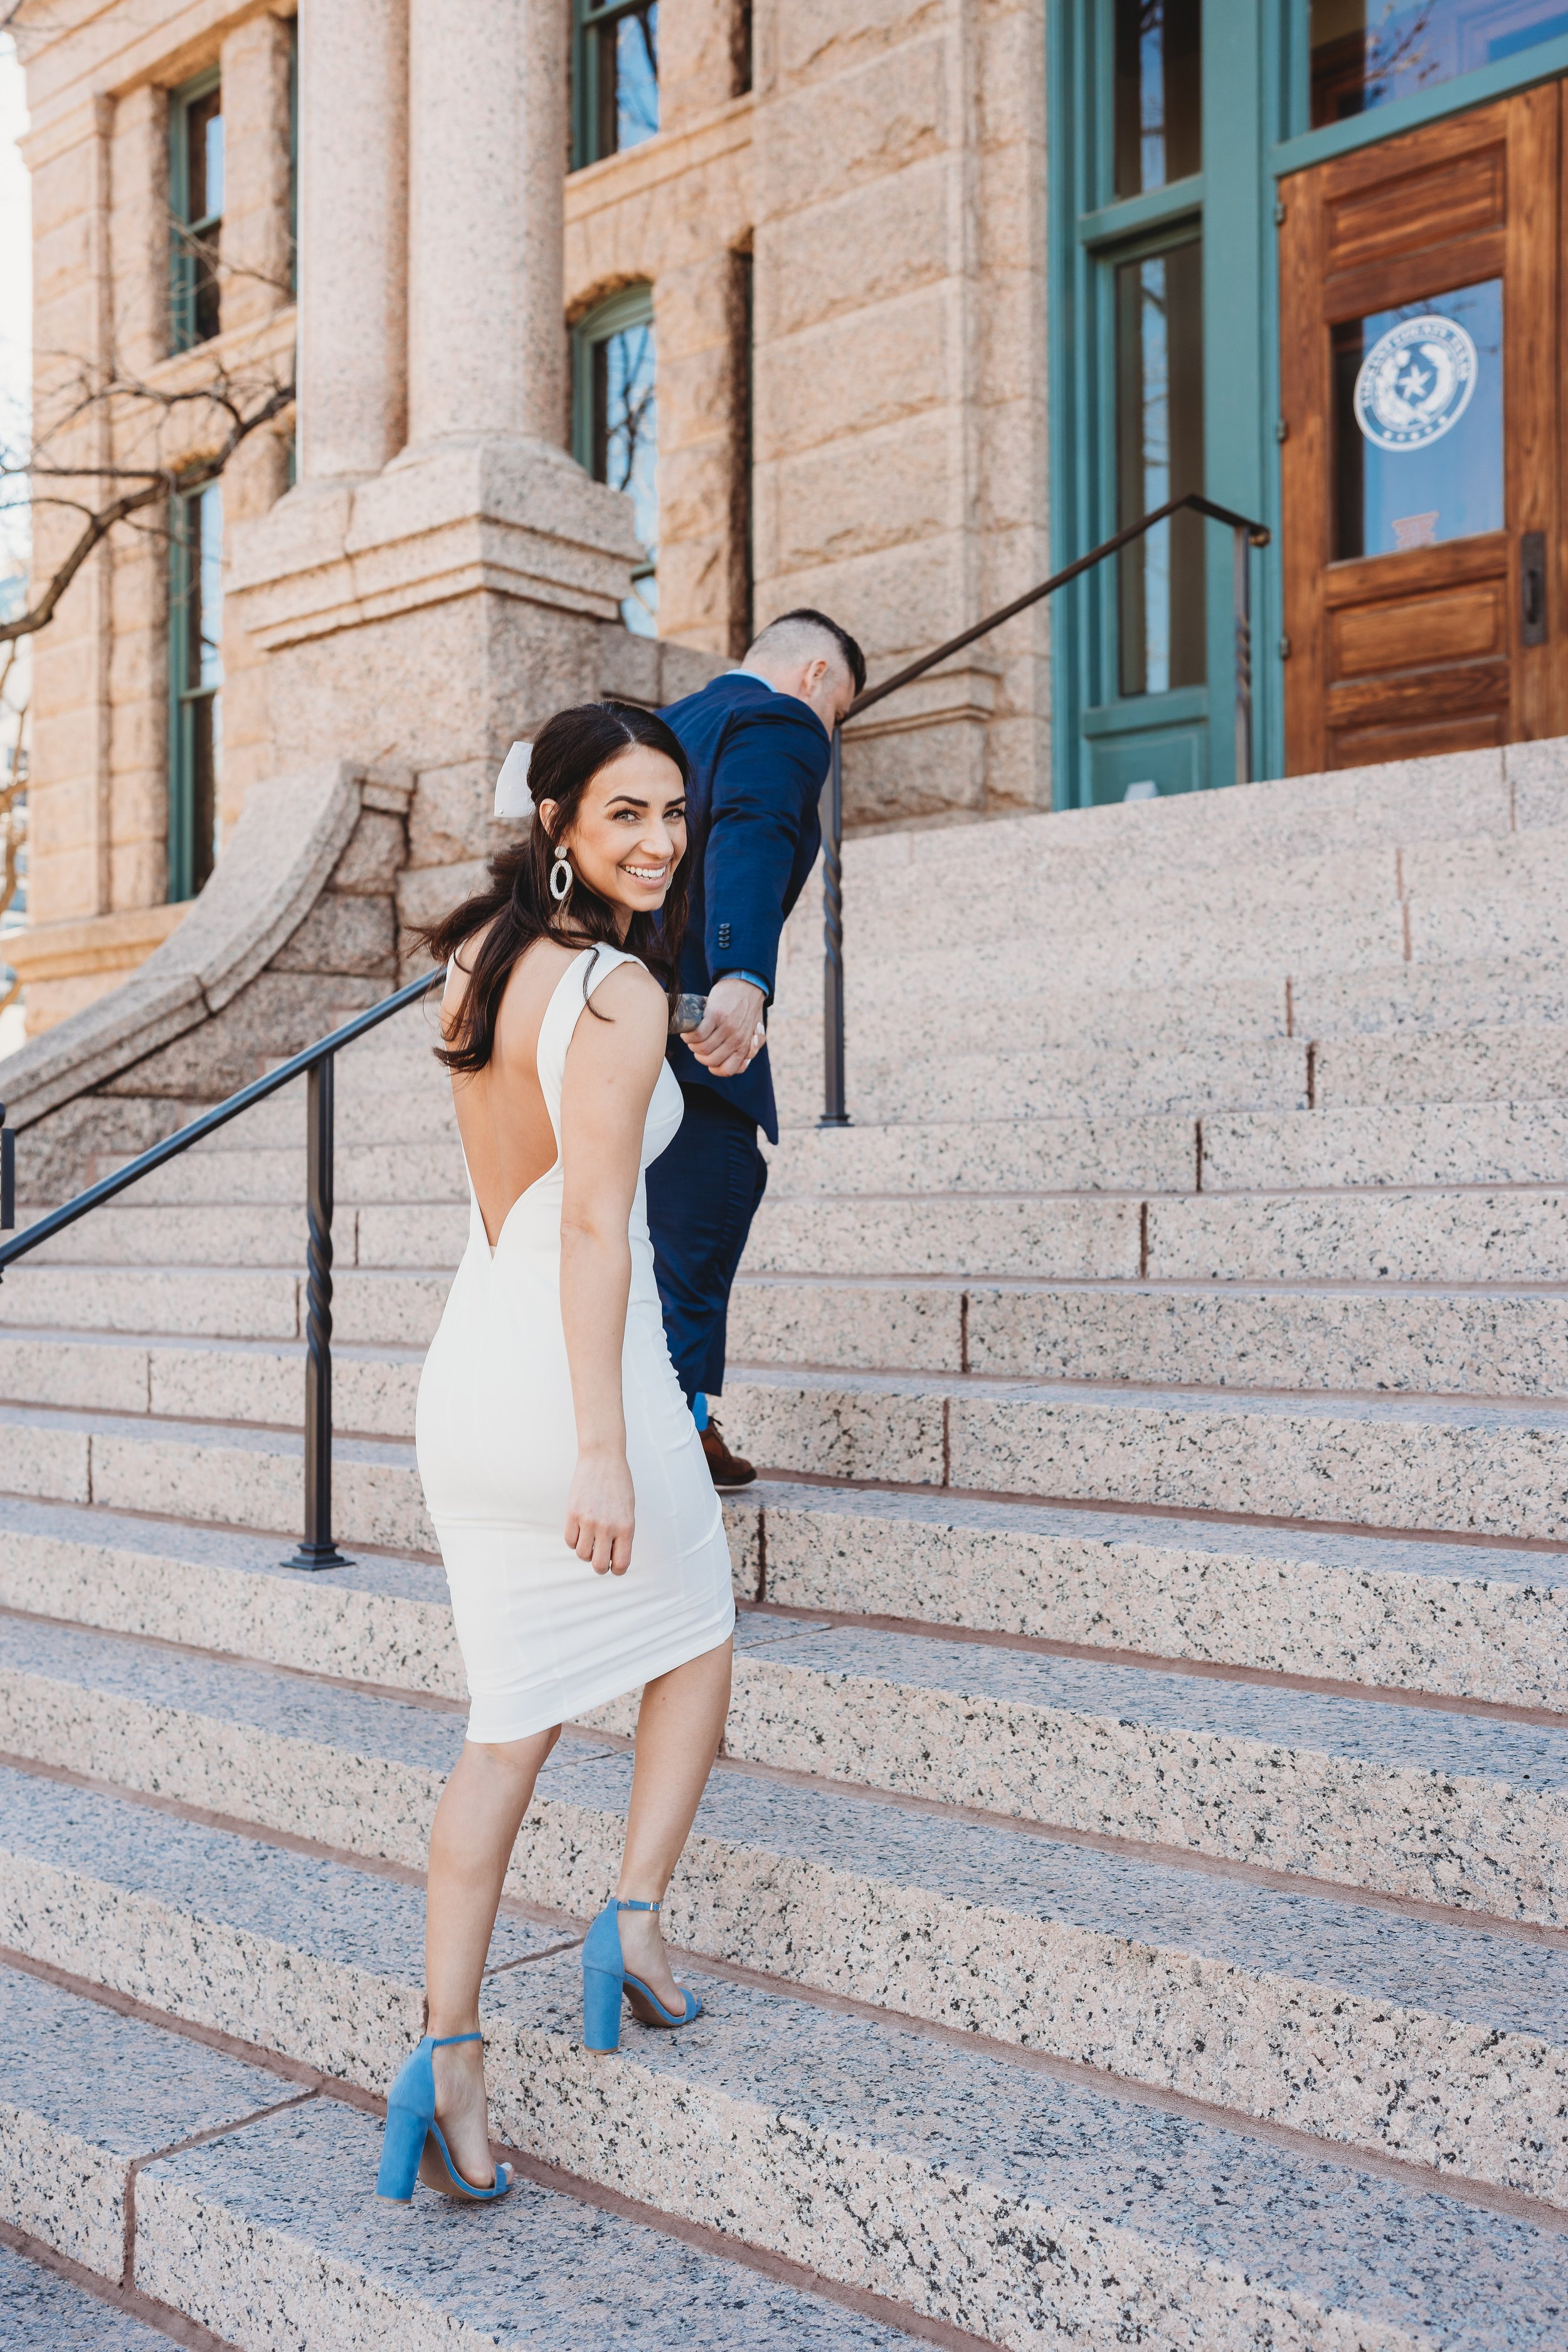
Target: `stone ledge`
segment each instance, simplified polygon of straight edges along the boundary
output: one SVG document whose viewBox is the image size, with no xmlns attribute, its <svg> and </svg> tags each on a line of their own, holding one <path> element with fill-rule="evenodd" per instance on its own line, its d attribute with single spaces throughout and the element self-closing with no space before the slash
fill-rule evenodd
<svg viewBox="0 0 1568 2352">
<path fill-rule="evenodd" d="M 6 936 L 4 956 L 26 983 L 67 979 L 95 972 L 128 971 L 138 968 L 172 934 L 191 909 L 188 900 L 36 926 Z"/>
<path fill-rule="evenodd" d="M 353 832 L 361 809 L 360 778 L 348 763 L 337 761 L 255 786 L 209 883 L 172 932 L 127 982 L 7 1057 L 6 1095 L 10 1122 L 22 1129 L 220 1012 L 261 971 L 308 916 Z"/>
</svg>

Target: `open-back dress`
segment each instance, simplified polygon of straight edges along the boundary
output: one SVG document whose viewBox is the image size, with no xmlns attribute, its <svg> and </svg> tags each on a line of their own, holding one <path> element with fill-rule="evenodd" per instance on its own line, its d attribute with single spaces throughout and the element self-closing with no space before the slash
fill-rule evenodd
<svg viewBox="0 0 1568 2352">
<path fill-rule="evenodd" d="M 469 1738 L 489 1743 L 520 1738 L 575 1717 L 724 1643 L 734 1626 L 731 1563 L 719 1499 L 668 1351 L 649 1240 L 643 1171 L 675 1136 L 683 1111 L 680 1089 L 667 1064 L 661 1066 L 647 1116 L 629 1231 L 632 1266 L 623 1357 L 624 1413 L 637 1510 L 630 1567 L 625 1575 L 597 1574 L 565 1545 L 563 1530 L 578 1447 L 560 1298 L 562 1087 L 568 1048 L 591 992 L 629 955 L 602 946 L 584 950 L 565 970 L 550 998 L 537 1038 L 536 1070 L 556 1139 L 556 1162 L 512 1203 L 492 1251 L 470 1179 L 470 1237 L 420 1380 L 416 1417 L 416 1458 L 443 1554 L 470 1696 Z"/>
</svg>

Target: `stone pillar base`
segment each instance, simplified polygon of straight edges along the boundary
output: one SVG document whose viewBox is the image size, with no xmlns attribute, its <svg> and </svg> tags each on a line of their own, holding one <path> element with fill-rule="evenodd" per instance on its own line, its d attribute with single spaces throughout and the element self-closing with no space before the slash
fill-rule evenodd
<svg viewBox="0 0 1568 2352">
<path fill-rule="evenodd" d="M 229 584 L 247 627 L 268 655 L 275 763 L 284 770 L 302 757 L 398 758 L 420 772 L 495 758 L 560 705 L 597 692 L 601 625 L 616 620 L 638 552 L 627 500 L 590 479 L 563 452 L 538 441 L 495 437 L 412 447 L 369 480 L 303 483 L 235 539 Z"/>
</svg>

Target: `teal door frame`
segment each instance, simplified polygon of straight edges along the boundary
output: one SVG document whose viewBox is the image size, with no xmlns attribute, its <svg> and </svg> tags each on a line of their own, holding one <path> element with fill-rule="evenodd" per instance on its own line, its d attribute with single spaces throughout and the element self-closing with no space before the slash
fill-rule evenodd
<svg viewBox="0 0 1568 2352">
<path fill-rule="evenodd" d="M 1049 439 L 1052 569 L 1063 567 L 1116 528 L 1112 267 L 1190 224 L 1203 233 L 1205 484 L 1207 496 L 1270 526 L 1272 545 L 1253 558 L 1254 774 L 1277 777 L 1284 772 L 1284 694 L 1279 532 L 1278 221 L 1282 183 L 1297 171 L 1568 71 L 1568 35 L 1554 37 L 1498 63 L 1332 125 L 1310 130 L 1309 0 L 1203 0 L 1203 170 L 1190 178 L 1127 199 L 1114 198 L 1112 137 L 1113 0 L 1047 0 Z M 1147 771 L 1167 790 L 1227 784 L 1234 683 L 1229 534 L 1210 525 L 1205 593 L 1207 683 L 1128 700 L 1118 696 L 1116 573 L 1109 562 L 1058 595 L 1052 607 L 1054 803 L 1068 806 L 1115 796 Z"/>
</svg>

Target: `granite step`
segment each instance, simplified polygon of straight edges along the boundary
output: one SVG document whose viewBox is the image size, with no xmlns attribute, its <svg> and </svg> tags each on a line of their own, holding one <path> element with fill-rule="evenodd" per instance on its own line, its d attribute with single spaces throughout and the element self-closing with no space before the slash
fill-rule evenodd
<svg viewBox="0 0 1568 2352">
<path fill-rule="evenodd" d="M 829 1130 L 815 1125 L 815 1109 L 810 1123 L 782 1127 L 779 1146 L 769 1150 L 769 1199 L 798 1194 L 1029 1192 L 1185 1192 L 1195 1189 L 1198 1130 L 1193 1118 L 1179 1116 L 1125 1119 L 995 1119 L 921 1123 L 910 1120 L 879 1123 L 858 1118 L 852 1127 Z M 1568 1143 L 1565 1139 L 1562 1163 L 1568 1172 Z"/>
<path fill-rule="evenodd" d="M 22 1336 L 0 1332 L 0 1398 L 9 1402 L 179 1419 L 297 1427 L 302 1423 L 306 1356 L 304 1342 L 154 1339 L 42 1330 Z M 332 1355 L 334 1424 L 339 1432 L 411 1438 L 423 1351 L 416 1348 L 369 1348 L 334 1340 Z"/>
<path fill-rule="evenodd" d="M 1310 1099 L 1306 1040 L 1277 1039 L 1172 1049 L 1157 1038 L 1145 1046 L 1045 1047 L 996 1052 L 944 1034 L 910 1035 L 907 1028 L 900 1046 L 884 1059 L 857 1051 L 852 1064 L 855 1114 L 873 1121 L 911 1117 L 923 1120 L 1113 1118 L 1205 1114 L 1211 1110 L 1281 1111 L 1308 1108 Z M 816 1076 L 805 1062 L 784 1062 L 773 1072 L 781 1112 L 795 1118 L 809 1115 Z M 911 1043 L 924 1048 L 911 1061 Z"/>
<path fill-rule="evenodd" d="M 786 1611 L 826 1612 L 1009 1636 L 1084 1651 L 1150 1656 L 1568 1714 L 1568 1554 L 1035 1506 L 924 1494 L 760 1483 L 725 1503 L 737 1599 Z M 77 1506 L 0 1498 L 0 1606 L 388 1687 L 461 1698 L 464 1689 L 442 1568 L 432 1559 L 370 1551 L 345 1569 L 304 1576 L 282 1567 L 283 1547 L 276 1538 Z"/>
<path fill-rule="evenodd" d="M 1219 1282 L 1541 1283 L 1559 1281 L 1568 1260 L 1568 1189 L 1513 1188 L 1370 1189 L 1355 1192 L 1213 1193 L 1152 1196 L 1024 1193 L 949 1197 L 907 1193 L 763 1196 L 743 1260 L 748 1272 L 763 1274 L 1033 1276 L 1071 1279 L 1150 1278 Z M 359 1213 L 360 1263 L 441 1265 L 462 1213 L 373 1208 Z"/>
<path fill-rule="evenodd" d="M 26 1268 L 75 1265 L 212 1266 L 227 1270 L 260 1267 L 293 1269 L 304 1265 L 308 1228 L 304 1208 L 269 1203 L 125 1203 L 110 1201 L 31 1251 Z M 333 1217 L 334 1272 L 363 1265 L 454 1271 L 468 1243 L 470 1210 L 466 1193 L 460 1202 L 356 1208 L 339 1201 Z"/>
<path fill-rule="evenodd" d="M 388 1088 L 366 1088 L 334 1102 L 334 1141 L 337 1148 L 405 1143 L 429 1146 L 446 1140 L 456 1145 L 457 1127 L 448 1088 L 447 1095 L 398 1086 Z M 302 1082 L 290 1086 L 241 1115 L 229 1130 L 237 1145 L 258 1149 L 304 1149 L 306 1133 L 305 1097 Z"/>
<path fill-rule="evenodd" d="M 1516 1103 L 1568 1097 L 1568 1025 L 1520 1024 L 1406 1035 L 1327 1039 L 1316 1044 L 1314 1061 L 1314 1101 L 1324 1109 L 1461 1100 L 1473 1104 L 1494 1099 Z"/>
<path fill-rule="evenodd" d="M 831 1131 L 809 1123 L 784 1127 L 771 1160 L 770 1195 L 1066 1192 L 1121 1191 L 1140 1193 L 1397 1185 L 1555 1184 L 1568 1181 L 1568 1108 L 1551 1103 L 1474 1105 L 1226 1115 L 1137 1120 L 868 1121 Z"/>
<path fill-rule="evenodd" d="M 1551 1721 L 1500 1721 L 1487 1712 L 1338 1696 L 1215 1675 L 1043 1654 L 1024 1647 L 766 1616 L 744 1621 L 725 1752 L 739 1764 L 812 1772 L 828 1780 L 1144 1848 L 1153 1847 L 1496 1919 L 1553 1927 L 1568 1923 L 1568 1727 Z M 14 1615 L 0 1619 L 0 1685 L 12 1754 L 416 1867 L 435 1801 L 463 1736 L 459 1704 L 375 1697 L 282 1673 Z M 561 1903 L 548 1825 L 516 1891 Z M 591 1728 L 624 1737 L 636 1722 L 632 1698 L 597 1711 Z M 561 1828 L 567 1860 L 581 1850 L 580 1822 Z M 605 1895 L 588 1886 L 575 1908 L 591 1912 Z"/>
<path fill-rule="evenodd" d="M 1089 1045 L 1164 1035 L 1173 1047 L 1207 1040 L 1295 1036 L 1306 1040 L 1568 1022 L 1568 959 L 1548 955 L 1382 968 L 1369 971 L 1280 974 L 1230 983 L 1173 984 L 1155 990 L 1076 990 L 1041 971 L 1037 946 L 1029 941 L 976 957 L 972 949 L 928 953 L 909 948 L 874 960 L 861 959 L 847 942 L 847 1024 L 857 1051 L 878 1056 L 909 1040 L 909 1022 L 942 1022 L 959 1010 L 965 1020 L 1005 997 L 1008 1032 L 1033 1045 Z M 769 1025 L 775 1047 L 809 1018 L 804 1004 L 798 1011 L 775 1008 Z"/>
<path fill-rule="evenodd" d="M 302 1517 L 303 1438 L 287 1428 L 264 1428 L 192 1418 L 187 1421 L 5 1404 L 0 1413 L 0 1490 L 25 1496 L 163 1515 L 175 1497 L 183 1517 L 228 1527 L 268 1530 L 290 1540 Z M 425 1509 L 411 1440 L 339 1437 L 333 1446 L 334 1531 L 340 1542 L 434 1552 L 437 1541 Z"/>
<path fill-rule="evenodd" d="M 1547 1102 L 1497 1104 L 1340 1109 L 1281 1115 L 1214 1115 L 1201 1122 L 1202 1191 L 1205 1192 L 1417 1185 L 1552 1185 L 1568 1181 L 1568 1106 Z"/>
<path fill-rule="evenodd" d="M 283 1206 L 302 1213 L 306 1192 L 306 1165 L 303 1146 L 256 1148 L 247 1140 L 243 1119 L 206 1144 L 196 1146 L 142 1179 L 121 1197 L 128 1207 L 175 1203 Z M 347 1145 L 334 1150 L 335 1202 L 351 1209 L 367 1202 L 467 1202 L 468 1190 L 460 1149 L 452 1137 L 431 1142 Z M 124 1161 L 110 1158 L 100 1164 L 96 1174 L 107 1174 Z"/>
<path fill-rule="evenodd" d="M 1118 1506 L 1321 1520 L 1363 1528 L 1557 1543 L 1568 1538 L 1568 1408 L 1542 1400 L 1515 1402 L 1037 1382 L 929 1372 L 890 1373 L 733 1365 L 725 1385 L 722 1417 L 728 1440 L 767 1472 Z M 177 1496 L 183 1517 L 282 1531 L 298 1524 L 302 1442 L 292 1429 L 51 1407 L 0 1406 L 5 1492 L 163 1514 Z M 334 1446 L 335 1518 L 341 1541 L 421 1550 L 435 1549 L 409 1439 L 349 1435 Z M 374 1402 L 382 1371 L 374 1362 L 363 1369 Z"/>
<path fill-rule="evenodd" d="M 14 1333 L 48 1329 L 226 1340 L 290 1340 L 304 1330 L 306 1286 L 303 1271 L 175 1266 L 38 1265 L 26 1260 L 5 1273 L 0 1326 Z M 451 1282 L 451 1272 L 362 1270 L 340 1264 L 334 1266 L 334 1342 L 426 1348 L 434 1333 Z"/>
<path fill-rule="evenodd" d="M 752 1272 L 1014 1275 L 1253 1281 L 1553 1282 L 1568 1261 L 1568 1192 L 1559 1186 L 1377 1188 L 1353 1192 L 1155 1195 L 1146 1202 L 1123 1194 L 993 1193 L 972 1196 L 783 1193 L 763 1200 L 745 1262 Z M 66 1265 L 298 1269 L 304 1260 L 303 1211 L 263 1204 L 108 1206 L 39 1247 L 18 1275 Z M 333 1222 L 334 1267 L 452 1274 L 468 1243 L 470 1212 L 467 1202 L 339 1207 Z M 5 1320 L 14 1320 L 8 1280 Z"/>
<path fill-rule="evenodd" d="M 425 2197 L 415 2216 L 377 2203 L 373 2191 L 382 2131 L 374 2116 L 268 2068 L 230 2058 L 182 2033 L 7 1968 L 0 1968 L 0 2045 L 6 2053 L 13 2126 L 0 2147 L 0 2201 L 31 2234 L 106 2280 L 124 2284 L 236 2347 L 310 2345 L 314 2352 L 364 2352 L 387 2345 L 580 2347 L 584 2310 L 679 2308 L 682 2342 L 723 2352 L 747 2346 L 890 2347 L 911 2340 L 901 2331 L 530 2179 L 486 2220 L 486 2259 L 472 2260 L 471 2214 Z M 168 2339 L 132 2322 L 30 2264 L 5 2345 L 148 2347 Z M 73 2324 L 76 2311 L 56 2289 L 89 2303 L 100 2332 L 31 2336 L 19 2331 L 30 2306 Z M 106 2115 L 100 2084 L 114 2083 L 113 2112 Z M 125 2248 L 132 2167 L 135 2222 Z"/>
<path fill-rule="evenodd" d="M 1356 1527 L 1558 1542 L 1568 1538 L 1568 1410 L 1561 1405 L 1209 1391 L 1039 1384 L 930 1373 L 889 1374 L 731 1366 L 722 1397 L 727 1440 L 766 1471 L 1055 1499 L 1321 1520 Z"/>
<path fill-rule="evenodd" d="M 725 2012 L 675 2041 L 633 2032 L 614 2063 L 590 2057 L 571 2044 L 575 1968 L 567 1957 L 497 1977 L 489 2002 L 492 2113 L 500 2137 L 612 2191 L 785 2261 L 805 2256 L 851 2296 L 880 2295 L 983 2341 L 1026 2344 L 1066 2333 L 1088 2346 L 1138 2339 L 1158 2352 L 1246 2336 L 1285 2347 L 1331 2340 L 1479 2347 L 1500 2323 L 1520 2352 L 1548 2347 L 1568 2300 L 1563 2242 L 1549 2221 L 1513 2218 L 1398 2176 L 1386 2179 L 1181 2115 L 1165 2115 L 912 2033 L 734 1985 L 714 1987 Z M 668 2241 L 525 2184 L 485 2221 L 498 2261 L 471 2261 L 472 2216 L 424 2200 L 414 2217 L 378 2210 L 363 2187 L 380 2138 L 374 2118 L 273 2076 L 295 2098 L 196 2147 L 152 2157 L 136 2174 L 136 2277 L 144 2289 L 238 2342 L 366 2347 L 389 2341 L 580 2344 L 583 2307 L 635 2304 L 638 2258 L 653 2244 L 650 2307 L 680 2310 L 680 2341 L 703 2346 L 896 2342 L 899 2334 L 816 2296 L 785 2296 L 719 2257 L 665 2252 Z M 91 2017 L 58 2032 L 61 2073 L 91 2053 L 122 2071 L 174 2073 L 195 2112 L 205 2083 L 165 2048 L 184 2038 L 79 2003 Z M 69 2079 L 40 2087 L 36 2135 L 52 2155 L 81 2119 Z"/>
<path fill-rule="evenodd" d="M 932 954 L 973 957 L 975 936 L 1004 955 L 1044 936 L 1053 940 L 1052 975 L 1060 982 L 1085 961 L 1100 968 L 1122 943 L 1121 989 L 1132 987 L 1127 943 L 1136 933 L 1139 954 L 1158 956 L 1185 932 L 1198 951 L 1179 979 L 1200 981 L 1226 952 L 1244 969 L 1274 943 L 1279 970 L 1333 970 L 1323 950 L 1395 947 L 1384 961 L 1504 961 L 1526 954 L 1560 955 L 1564 941 L 1551 921 L 1568 881 L 1568 832 L 1559 825 L 1497 840 L 1465 838 L 1294 856 L 1237 856 L 1230 865 L 1202 873 L 1150 870 L 1136 860 L 1091 872 L 1072 861 L 1034 855 L 1022 836 L 1016 887 L 1005 907 L 985 906 L 1006 835 L 989 824 L 974 832 L 954 831 L 939 875 L 919 861 L 879 860 L 875 880 L 846 881 L 846 930 L 850 951 L 910 961 L 911 939 L 929 940 Z"/>
<path fill-rule="evenodd" d="M 1152 1201 L 1147 1205 L 1142 1270 L 1152 1277 L 1208 1281 L 1385 1281 L 1411 1283 L 1561 1283 L 1568 1267 L 1568 1188 L 1384 1190 L 1342 1194 L 1213 1194 Z"/>
<path fill-rule="evenodd" d="M 13 2252 L 0 2244 L 0 2305 L 5 2311 L 5 2340 L 10 2352 L 161 2352 L 168 2336 L 146 2325 L 130 2310 L 116 2306 L 37 2260 Z"/>
<path fill-rule="evenodd" d="M 1568 2197 L 1568 1948 L 1421 1919 L 1340 1899 L 1301 1895 L 764 1780 L 721 1767 L 710 1788 L 670 1906 L 685 1951 L 778 1980 L 1095 2070 L 1131 2089 L 1173 2092 L 1244 2118 L 1560 2204 Z M 418 1885 L 8 1768 L 0 1771 L 3 1940 L 37 1964 L 68 1967 L 86 1950 L 94 1983 L 379 2093 L 419 2026 L 424 1904 Z M 531 1874 L 552 1906 L 577 1913 L 615 1853 L 630 1783 L 628 1758 L 569 1762 L 556 1776 L 524 1841 L 559 1848 L 568 1824 L 593 1860 Z M 489 1957 L 487 2004 L 503 1977 L 576 1946 L 581 1927 L 510 1906 L 500 1914 Z"/>
<path fill-rule="evenodd" d="M 1010 1036 L 1006 1050 L 991 1050 L 992 1024 L 984 1042 L 963 1045 L 945 1024 L 940 1034 L 912 1026 L 909 1016 L 883 1055 L 860 1042 L 853 1056 L 854 1103 L 867 1118 L 1021 1118 L 1257 1112 L 1495 1100 L 1520 1102 L 1568 1096 L 1568 1027 L 1503 1026 L 1315 1041 L 1301 1032 L 1289 1038 L 1175 1046 L 1154 1035 L 1147 1044 L 1033 1047 Z M 792 1105 L 813 1074 L 805 1061 L 779 1074 L 780 1099 Z M 910 1048 L 916 1040 L 926 1049 L 911 1061 Z"/>
<path fill-rule="evenodd" d="M 1163 1659 L 1568 1713 L 1568 1553 L 1325 1532 L 1307 1526 L 1261 1526 L 961 1498 L 947 1495 L 759 1482 L 726 1505 L 738 1592 L 784 1610 L 837 1612 Z M 22 1607 L 40 1607 L 41 1570 L 12 1586 Z"/>
<path fill-rule="evenodd" d="M 30 1265 L 119 1265 L 291 1268 L 304 1264 L 307 1232 L 302 1207 L 263 1204 L 145 1204 L 136 1201 L 133 1192 L 101 1206 L 30 1252 Z M 354 1213 L 341 1209 L 333 1219 L 333 1251 L 346 1265 L 354 1263 Z"/>
<path fill-rule="evenodd" d="M 1396 1290 L 1391 1286 L 1255 1288 L 1193 1283 L 982 1284 L 954 1276 L 921 1281 L 749 1274 L 738 1280 L 729 1309 L 729 1347 L 739 1361 L 771 1365 L 965 1371 L 1018 1378 L 1266 1389 L 1394 1391 L 1561 1399 L 1568 1391 L 1568 1325 L 1560 1291 Z"/>
</svg>

